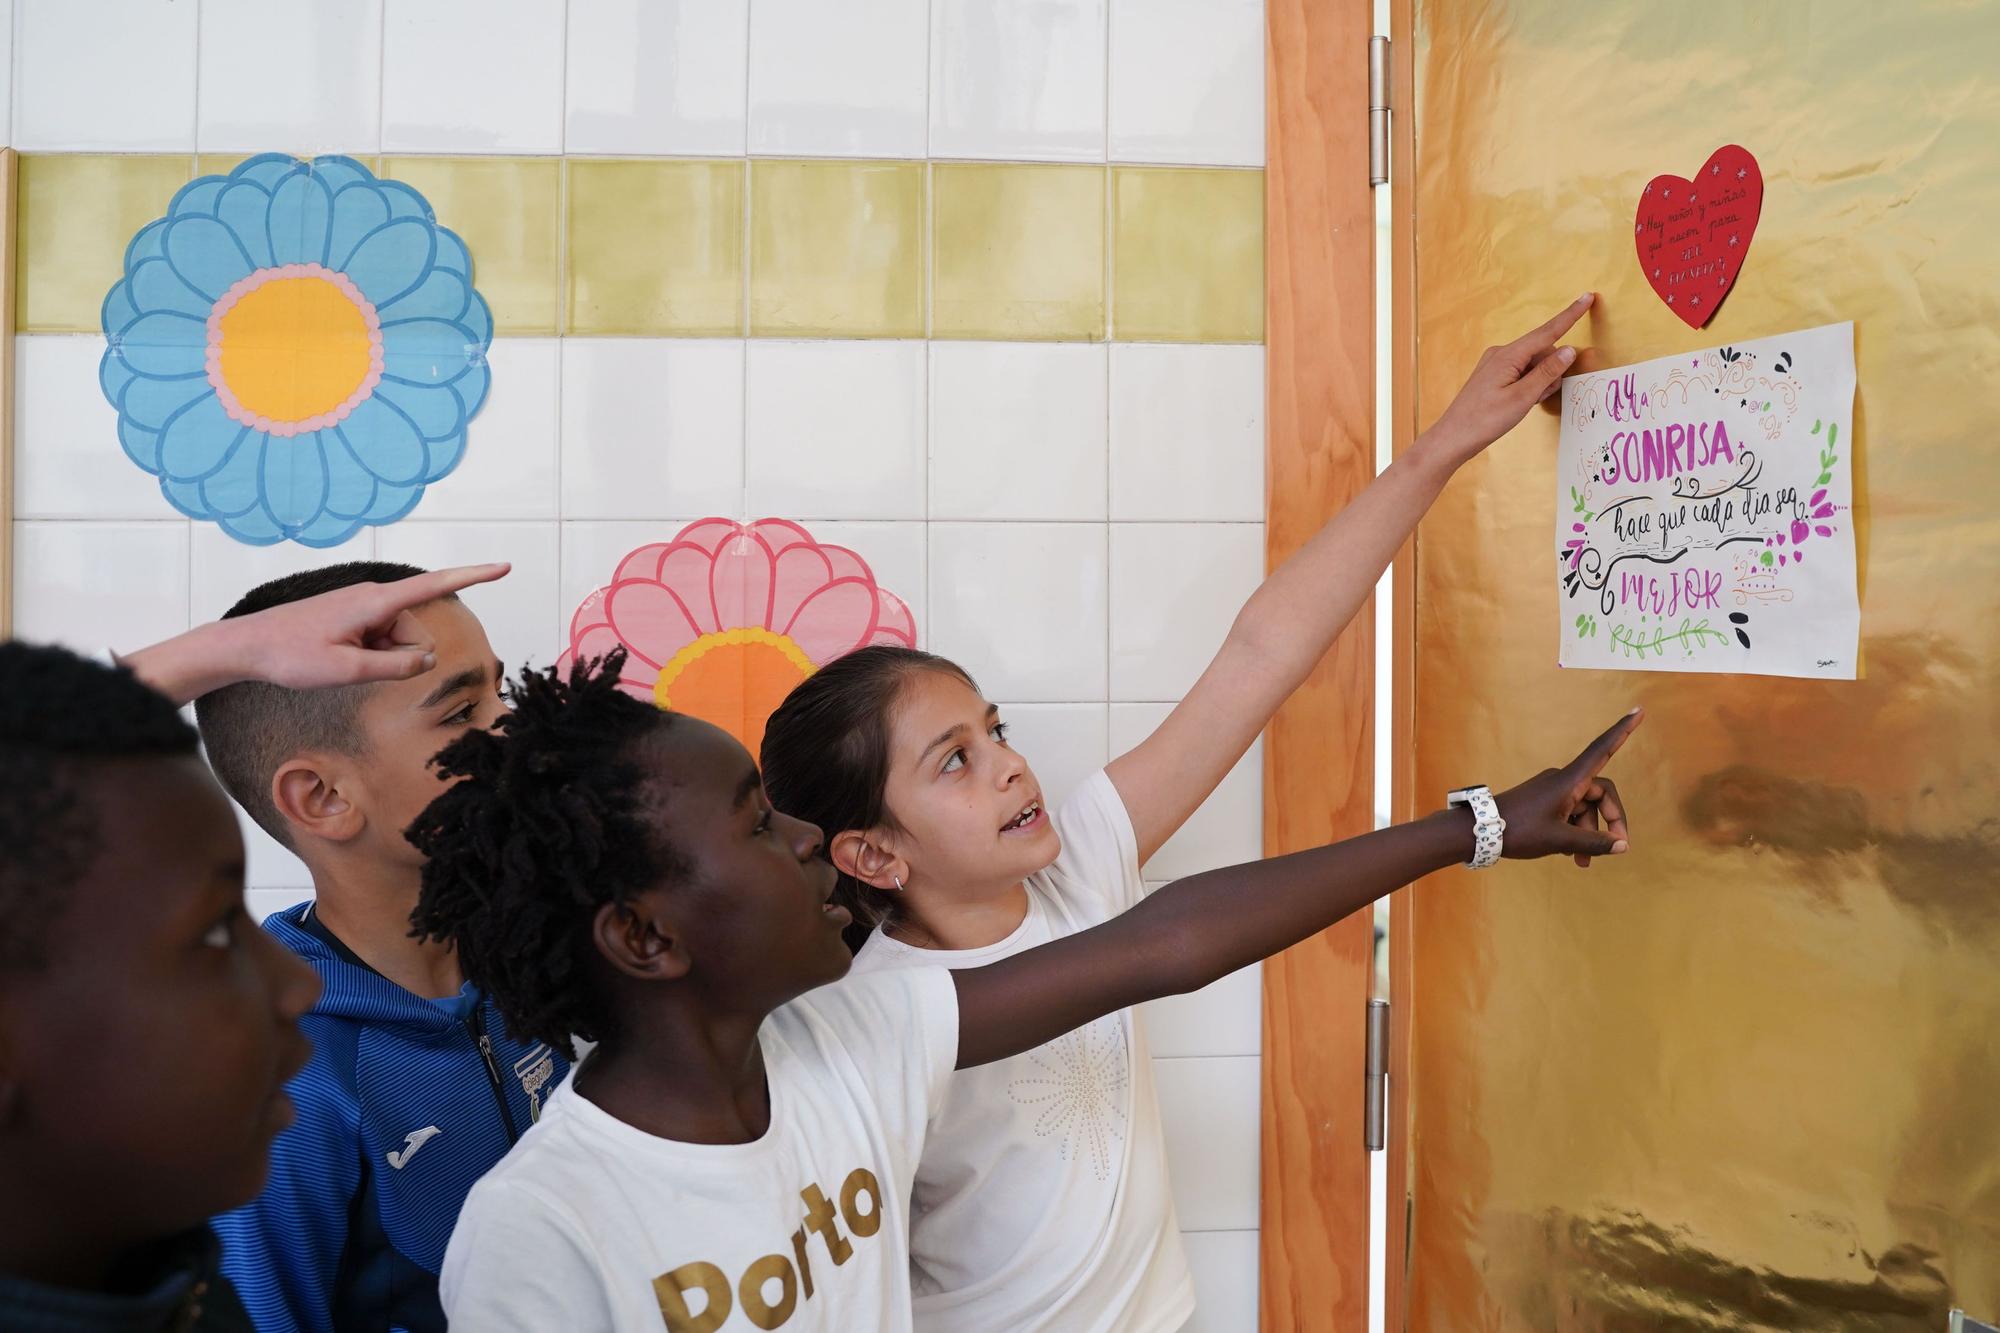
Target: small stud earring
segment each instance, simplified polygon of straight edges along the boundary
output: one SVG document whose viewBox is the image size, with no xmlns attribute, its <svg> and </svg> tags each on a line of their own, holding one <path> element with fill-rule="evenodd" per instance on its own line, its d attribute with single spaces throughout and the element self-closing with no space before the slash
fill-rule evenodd
<svg viewBox="0 0 2000 1333">
<path fill-rule="evenodd" d="M 892 875 L 892 880 L 897 891 L 900 892 L 903 890 L 903 884 L 899 877 Z"/>
</svg>

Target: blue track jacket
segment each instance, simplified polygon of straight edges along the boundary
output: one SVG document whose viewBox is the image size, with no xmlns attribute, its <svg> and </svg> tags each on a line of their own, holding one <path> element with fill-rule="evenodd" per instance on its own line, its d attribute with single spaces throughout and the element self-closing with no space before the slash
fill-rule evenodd
<svg viewBox="0 0 2000 1333">
<path fill-rule="evenodd" d="M 260 1333 L 402 1330 L 421 1333 L 445 1330 L 436 1277 L 457 1217 L 471 1186 L 506 1153 L 568 1071 L 566 1062 L 545 1044 L 510 1040 L 496 1009 L 469 986 L 456 998 L 435 1001 L 416 996 L 368 967 L 312 917 L 309 902 L 271 916 L 264 928 L 321 974 L 325 992 L 300 1025 L 314 1045 L 311 1060 L 288 1086 L 298 1120 L 275 1140 L 269 1181 L 257 1200 L 215 1220 L 224 1268 Z"/>
</svg>

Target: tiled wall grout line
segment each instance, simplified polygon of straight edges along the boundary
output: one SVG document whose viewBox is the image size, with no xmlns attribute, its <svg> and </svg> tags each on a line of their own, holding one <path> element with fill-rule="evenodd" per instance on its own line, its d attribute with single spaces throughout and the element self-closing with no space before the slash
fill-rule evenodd
<svg viewBox="0 0 2000 1333">
<path fill-rule="evenodd" d="M 664 153 L 586 150 L 543 152 L 517 150 L 491 151 L 464 149 L 333 150 L 342 155 L 363 159 L 378 157 L 423 160 L 479 159 L 552 160 L 715 163 L 748 161 L 871 164 L 933 164 L 938 165 L 1102 168 L 1108 166 L 1224 174 L 1255 174 L 1265 169 L 1259 166 L 1189 162 L 1159 162 L 1105 163 L 1022 156 L 981 158 L 941 156 L 934 158 L 872 154 L 782 153 L 710 154 L 690 152 Z M 232 149 L 185 151 L 150 148 L 94 147 L 19 150 L 22 156 L 49 157 L 83 156 L 98 157 L 235 156 L 252 156 L 251 152 Z M 302 149 L 305 156 L 314 155 L 306 145 L 283 145 L 284 150 Z"/>
<path fill-rule="evenodd" d="M 563 340 L 569 329 L 568 283 L 569 249 L 568 241 L 569 171 L 566 154 L 557 169 L 557 222 L 559 236 L 556 253 L 554 368 L 556 379 L 554 397 L 554 473 L 556 516 L 554 619 L 550 641 L 567 646 L 569 608 L 565 605 L 566 551 L 562 536 L 568 517 L 564 483 L 564 410 L 567 379 Z M 561 58 L 558 80 L 557 141 L 560 148 L 567 148 L 569 93 L 568 80 L 571 0 L 563 0 Z"/>
<path fill-rule="evenodd" d="M 926 73 L 923 125 L 925 151 L 923 213 L 919 230 L 922 262 L 922 324 L 926 341 L 924 356 L 923 455 L 925 471 L 923 491 L 924 517 L 922 576 L 925 620 L 918 630 L 919 643 L 930 646 L 934 598 L 932 559 L 935 513 L 934 499 L 936 434 L 935 423 L 936 326 L 935 283 L 938 264 L 936 165 L 931 156 L 934 118 L 938 0 L 929 0 L 925 7 L 926 32 L 923 53 Z"/>
<path fill-rule="evenodd" d="M 743 344 L 741 360 L 740 391 L 741 402 L 739 451 L 740 479 L 737 519 L 748 522 L 751 517 L 749 473 L 750 427 L 750 402 L 749 387 L 751 268 L 753 170 L 748 152 L 750 137 L 749 128 L 752 110 L 751 79 L 755 0 L 747 0 L 744 9 L 744 136 L 745 158 L 743 165 L 741 262 L 742 290 L 740 321 Z"/>
<path fill-rule="evenodd" d="M 194 20 L 195 40 L 195 59 L 192 80 L 194 104 L 190 138 L 197 153 L 190 155 L 189 181 L 198 173 L 198 151 L 200 143 L 200 119 L 202 68 L 201 49 L 201 0 L 195 0 Z M 188 526 L 186 549 L 186 621 L 189 629 L 193 629 L 194 577 L 194 543 L 191 520 L 182 519 Z M 23 7 L 21 0 L 14 0 L 14 16 L 18 26 Z M 17 70 L 11 76 L 17 97 L 20 84 Z M 20 35 L 17 25 L 14 48 L 17 55 L 21 48 Z M 15 446 L 17 450 L 21 447 L 17 439 Z"/>
<path fill-rule="evenodd" d="M 20 53 L 24 47 L 22 29 L 25 21 L 19 0 L 15 0 L 9 13 L 9 55 L 7 75 L 9 81 L 6 114 L 6 142 L 11 145 L 15 138 L 14 130 L 20 121 L 19 105 L 21 84 L 20 71 Z M 199 103 L 197 82 L 197 108 Z"/>
<path fill-rule="evenodd" d="M 1114 200 L 1111 188 L 1110 131 L 1112 58 L 1112 0 L 1106 0 L 1104 11 L 1104 68 L 1103 213 L 1102 272 L 1104 367 L 1105 430 L 1104 465 L 1105 469 L 1103 554 L 1106 584 L 1104 708 L 1107 738 L 1109 734 L 1112 665 L 1114 655 L 1111 574 L 1111 518 L 1113 511 L 1112 420 L 1112 343 L 1115 336 L 1114 246 L 1115 242 Z"/>
<path fill-rule="evenodd" d="M 378 75 L 377 115 L 376 119 L 373 151 L 379 157 L 382 152 L 385 138 L 387 68 L 386 57 L 386 36 L 389 0 L 378 0 L 379 19 L 377 48 L 375 53 Z"/>
<path fill-rule="evenodd" d="M 1262 527 L 1258 520 L 1178 519 L 1105 520 L 1096 518 L 932 518 L 898 514 L 817 514 L 795 510 L 790 516 L 803 523 L 922 523 L 937 527 L 980 526 L 1046 526 L 1124 528 L 1172 527 L 1238 528 Z M 497 513 L 479 516 L 425 516 L 418 512 L 407 521 L 439 525 L 455 525 L 502 522 L 517 523 L 560 523 L 566 526 L 639 522 L 651 520 L 580 515 L 572 517 Z M 16 523 L 80 523 L 116 524 L 185 522 L 179 515 L 171 518 L 139 515 L 35 513 L 16 513 Z"/>
</svg>

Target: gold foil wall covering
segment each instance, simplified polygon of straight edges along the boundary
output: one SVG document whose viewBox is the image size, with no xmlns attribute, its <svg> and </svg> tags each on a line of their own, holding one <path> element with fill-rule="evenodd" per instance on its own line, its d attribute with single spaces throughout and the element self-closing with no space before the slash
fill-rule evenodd
<svg viewBox="0 0 2000 1333">
<path fill-rule="evenodd" d="M 1554 861 L 1442 876 L 1416 890 L 1414 924 L 1410 1325 L 1421 1330 L 1942 1330 L 1949 1306 L 2000 1317 L 2000 453 L 2000 3 L 1480 3 L 1418 0 L 1416 209 L 1419 413 L 1434 420 L 1486 345 L 1514 335 L 1587 288 L 1602 298 L 1575 336 L 1603 366 L 1852 318 L 1859 374 L 1854 433 L 1865 678 L 1855 682 L 1558 670 L 1551 475 L 1557 421 L 1542 411 L 1465 471 L 1422 527 L 1417 552 L 1417 790 L 1428 805 L 1462 781 L 1509 783 L 1570 755 L 1623 709 L 1643 702 L 1651 716 L 1612 771 L 1633 806 L 1634 855 L 1583 871 Z M 1706 331 L 1689 331 L 1646 287 L 1632 250 L 1638 191 L 1657 172 L 1686 175 L 1731 141 L 1757 155 L 1768 187 L 1760 226 L 1736 288 Z"/>
</svg>

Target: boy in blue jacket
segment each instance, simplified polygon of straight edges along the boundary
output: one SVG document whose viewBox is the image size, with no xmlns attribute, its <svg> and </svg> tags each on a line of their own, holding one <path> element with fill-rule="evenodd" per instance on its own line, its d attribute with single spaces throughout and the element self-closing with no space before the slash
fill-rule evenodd
<svg viewBox="0 0 2000 1333">
<path fill-rule="evenodd" d="M 432 647 L 433 665 L 408 679 L 322 690 L 295 690 L 252 680 L 230 685 L 197 700 L 197 718 L 211 764 L 227 789 L 262 827 L 299 855 L 313 878 L 315 899 L 270 917 L 265 930 L 320 974 L 324 993 L 300 1023 L 315 1051 L 288 1088 L 299 1118 L 274 1144 L 269 1182 L 256 1200 L 216 1220 L 226 1272 L 260 1330 L 444 1329 L 436 1276 L 467 1191 L 527 1128 L 568 1067 L 545 1043 L 513 1041 L 490 1001 L 466 983 L 450 949 L 409 937 L 423 859 L 402 832 L 441 789 L 430 758 L 449 741 L 502 715 L 501 671 L 478 619 L 454 596 L 406 612 Z M 276 579 L 249 592 L 225 620 L 362 583 L 390 583 L 419 571 L 387 562 L 352 562 Z"/>
</svg>

